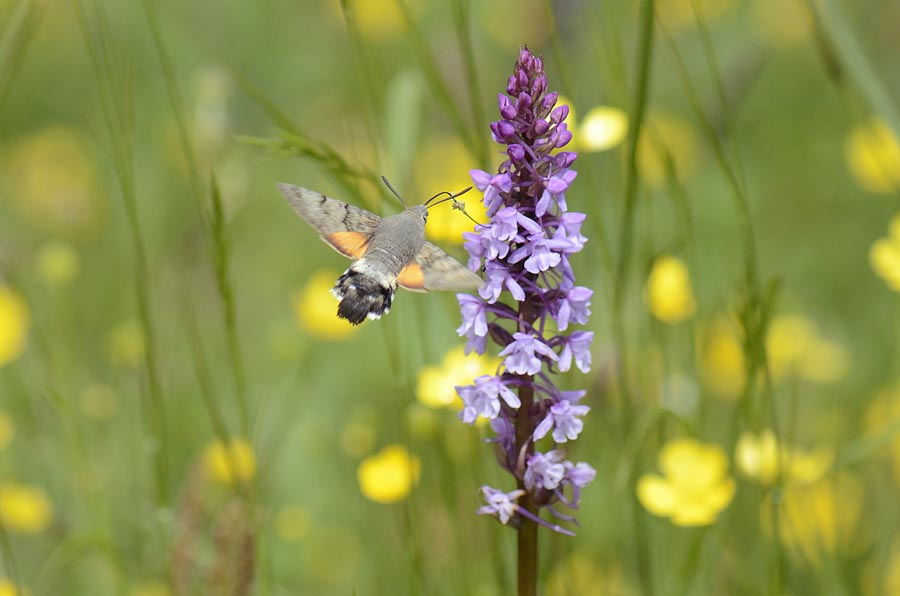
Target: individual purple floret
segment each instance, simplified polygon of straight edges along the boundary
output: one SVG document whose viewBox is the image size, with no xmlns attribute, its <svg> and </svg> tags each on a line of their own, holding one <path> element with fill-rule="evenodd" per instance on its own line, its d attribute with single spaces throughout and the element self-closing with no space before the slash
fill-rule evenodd
<svg viewBox="0 0 900 596">
<path fill-rule="evenodd" d="M 474 185 L 483 192 L 489 222 L 464 235 L 470 270 L 483 272 L 484 282 L 476 295 L 458 294 L 462 321 L 457 333 L 467 339 L 466 351 L 486 352 L 489 338 L 497 347 L 504 364 L 498 375 L 478 377 L 471 385 L 456 387 L 464 405 L 459 418 L 472 425 L 479 416 L 490 420 L 499 463 L 513 475 L 517 487 L 510 492 L 485 486 L 481 488 L 485 504 L 478 511 L 520 528 L 524 518 L 566 535 L 572 532 L 541 518 L 541 508 L 560 521 L 577 524 L 575 518 L 554 509 L 555 504 L 577 509 L 582 489 L 593 480 L 596 471 L 586 463 L 570 463 L 561 444 L 568 448 L 583 430 L 583 416 L 591 409 L 579 403 L 585 391 L 560 391 L 555 385 L 554 374 L 576 368 L 585 373 L 590 370 L 593 332 L 567 330 L 588 321 L 593 290 L 576 284 L 568 256 L 581 251 L 587 239 L 581 234 L 585 214 L 568 211 L 566 195 L 577 175 L 571 167 L 577 154 L 561 150 L 572 138 L 564 121 L 569 107 L 556 105 L 557 93 L 548 91 L 542 61 L 525 48 L 521 51 L 505 93 L 498 96 L 500 119 L 490 125 L 493 140 L 504 146 L 507 158 L 494 174 L 474 169 L 470 172 Z M 538 450 L 534 444 L 539 441 L 549 448 Z"/>
</svg>

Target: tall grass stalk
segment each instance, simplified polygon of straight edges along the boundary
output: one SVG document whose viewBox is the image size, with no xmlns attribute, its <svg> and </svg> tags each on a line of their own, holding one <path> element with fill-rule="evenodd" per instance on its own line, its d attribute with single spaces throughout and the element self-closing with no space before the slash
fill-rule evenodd
<svg viewBox="0 0 900 596">
<path fill-rule="evenodd" d="M 448 86 L 442 77 L 441 70 L 426 42 L 425 37 L 419 28 L 405 0 L 397 0 L 406 21 L 409 37 L 430 89 L 446 115 L 450 120 L 458 136 L 467 147 L 480 147 L 486 152 L 485 140 L 478 141 L 477 137 L 483 136 L 480 129 L 475 135 L 466 123 L 462 112 L 453 97 Z"/>
<path fill-rule="evenodd" d="M 477 66 L 475 60 L 475 55 L 471 32 L 471 0 L 453 0 L 452 5 L 454 21 L 458 43 L 463 59 L 470 108 L 472 115 L 474 131 L 473 135 L 475 142 L 474 147 L 481 168 L 489 167 L 488 135 L 484 132 L 488 130 Z"/>
<path fill-rule="evenodd" d="M 640 12 L 640 29 L 636 61 L 635 90 L 631 98 L 627 147 L 626 174 L 618 258 L 615 273 L 612 309 L 613 332 L 619 356 L 618 371 L 618 386 L 623 417 L 626 428 L 631 428 L 633 416 L 628 376 L 628 346 L 625 325 L 625 305 L 628 292 L 629 276 L 639 183 L 638 150 L 648 102 L 653 48 L 653 27 L 655 8 L 655 0 L 642 0 Z M 647 596 L 653 596 L 654 590 L 646 516 L 637 501 L 634 491 L 629 491 L 631 509 L 637 552 L 636 557 L 642 590 Z"/>
<path fill-rule="evenodd" d="M 158 372 L 155 331 L 150 300 L 149 270 L 137 203 L 133 156 L 133 113 L 132 78 L 128 76 L 122 88 L 117 90 L 107 48 L 107 34 L 105 20 L 100 3 L 94 2 L 94 31 L 82 0 L 74 0 L 75 9 L 93 69 L 104 120 L 113 150 L 113 161 L 129 228 L 134 260 L 134 278 L 139 319 L 144 337 L 144 368 L 147 384 L 141 391 L 146 394 L 144 412 L 148 437 L 152 446 L 156 504 L 161 507 L 167 502 L 169 493 L 168 478 L 168 446 L 165 404 Z"/>
<path fill-rule="evenodd" d="M 895 135 L 900 137 L 900 109 L 883 82 L 871 65 L 859 43 L 856 35 L 851 28 L 851 21 L 839 3 L 834 0 L 806 0 L 806 4 L 814 16 L 813 22 L 817 32 L 827 43 L 832 55 L 838 62 L 838 69 L 830 68 L 829 72 L 833 75 L 837 73 L 844 74 L 851 80 L 865 98 L 870 107 L 892 128 Z M 842 76 L 831 76 L 838 85 L 842 82 Z"/>
<path fill-rule="evenodd" d="M 26 53 L 37 29 L 42 13 L 39 5 L 30 0 L 19 0 L 9 10 L 9 15 L 5 25 L 0 35 L 0 113 L 2 113 L 5 104 L 12 90 L 16 75 L 24 62 Z"/>
<path fill-rule="evenodd" d="M 230 363 L 234 380 L 240 419 L 240 426 L 243 436 L 249 438 L 251 429 L 250 415 L 243 364 L 238 336 L 234 295 L 229 276 L 228 246 L 225 235 L 224 212 L 218 187 L 213 176 L 211 187 L 211 207 L 207 210 L 203 182 L 196 158 L 195 151 L 176 77 L 163 40 L 159 20 L 153 0 L 143 0 L 144 11 L 164 77 L 172 111 L 175 119 L 192 195 L 210 245 L 209 249 L 216 280 L 216 285 L 222 304 L 223 321 L 226 333 Z"/>
<path fill-rule="evenodd" d="M 379 121 L 376 117 L 378 106 L 382 105 L 382 99 L 379 86 L 377 82 L 380 78 L 375 71 L 375 67 L 370 59 L 358 27 L 352 5 L 349 0 L 340 0 L 340 4 L 347 30 L 348 37 L 353 51 L 356 68 L 361 86 L 365 117 L 369 139 L 374 151 L 376 164 L 375 171 L 381 171 L 381 149 L 382 133 Z"/>
</svg>

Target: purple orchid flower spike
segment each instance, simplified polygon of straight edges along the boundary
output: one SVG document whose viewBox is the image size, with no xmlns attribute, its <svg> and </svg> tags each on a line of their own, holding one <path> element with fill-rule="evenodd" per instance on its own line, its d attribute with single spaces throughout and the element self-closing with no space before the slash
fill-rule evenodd
<svg viewBox="0 0 900 596">
<path fill-rule="evenodd" d="M 588 321 L 593 290 L 577 285 L 568 257 L 582 249 L 587 239 L 580 233 L 586 215 L 568 210 L 567 194 L 576 177 L 573 152 L 559 151 L 572 138 L 565 123 L 568 106 L 556 106 L 557 94 L 548 91 L 542 60 L 523 48 L 505 92 L 498 97 L 500 120 L 491 124 L 492 139 L 505 147 L 506 159 L 495 174 L 478 170 L 470 171 L 474 186 L 482 191 L 490 222 L 465 235 L 470 269 L 483 272 L 485 280 L 477 295 L 458 294 L 462 318 L 458 333 L 467 339 L 467 351 L 486 352 L 489 342 L 496 344 L 504 367 L 494 376 L 483 376 L 456 390 L 465 404 L 459 418 L 470 425 L 480 417 L 488 419 L 495 435 L 488 440 L 496 446 L 499 464 L 513 475 L 516 487 L 511 491 L 482 486 L 483 505 L 477 512 L 523 530 L 528 521 L 567 535 L 573 532 L 541 518 L 541 510 L 546 508 L 549 518 L 578 525 L 574 517 L 553 507 L 578 508 L 581 492 L 596 476 L 589 464 L 568 462 L 565 455 L 584 428 L 583 416 L 591 409 L 579 403 L 584 391 L 561 391 L 554 385 L 554 374 L 576 368 L 585 373 L 590 370 L 593 332 L 570 329 Z"/>
</svg>

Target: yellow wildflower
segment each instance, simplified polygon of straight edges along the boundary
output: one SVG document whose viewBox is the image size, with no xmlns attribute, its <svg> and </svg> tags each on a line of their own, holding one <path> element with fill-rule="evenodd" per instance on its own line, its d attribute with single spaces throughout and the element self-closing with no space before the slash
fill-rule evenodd
<svg viewBox="0 0 900 596">
<path fill-rule="evenodd" d="M 805 3 L 801 2 L 778 0 L 753 0 L 751 11 L 753 30 L 761 40 L 779 48 L 785 48 L 796 45 L 808 38 L 812 30 L 813 23 L 811 11 Z"/>
<path fill-rule="evenodd" d="M 417 157 L 416 174 L 417 186 L 423 194 L 422 200 L 411 202 L 421 202 L 437 193 L 445 191 L 456 192 L 473 185 L 468 171 L 477 167 L 477 163 L 468 148 L 456 137 L 444 137 L 438 136 L 429 140 Z M 464 241 L 463 233 L 473 231 L 475 223 L 457 210 L 453 209 L 450 202 L 430 210 L 426 231 L 427 237 L 432 240 L 460 244 Z M 475 221 L 486 222 L 488 218 L 479 192 L 474 190 L 458 199 L 465 204 L 466 211 Z"/>
<path fill-rule="evenodd" d="M 81 265 L 78 255 L 70 245 L 64 242 L 48 242 L 42 246 L 37 256 L 37 269 L 44 282 L 52 286 L 65 286 L 71 283 L 79 274 Z"/>
<path fill-rule="evenodd" d="M 434 408 L 423 405 L 419 403 L 411 403 L 406 410 L 406 422 L 411 438 L 418 441 L 427 441 L 433 438 L 438 430 L 438 415 Z"/>
<path fill-rule="evenodd" d="M 348 0 L 349 7 L 360 33 L 367 37 L 375 39 L 390 39 L 403 34 L 407 28 L 406 20 L 399 4 L 396 0 Z M 422 12 L 423 4 L 422 0 L 404 0 L 414 19 L 418 18 Z M 343 22 L 344 19 L 340 1 L 335 0 L 329 3 L 333 16 Z"/>
<path fill-rule="evenodd" d="M 383 448 L 378 454 L 365 458 L 360 464 L 358 470 L 358 481 L 363 495 L 376 502 L 386 504 L 394 503 L 405 499 L 418 481 L 420 473 L 420 460 L 401 445 L 390 445 Z"/>
<path fill-rule="evenodd" d="M 890 437 L 890 440 L 882 451 L 890 460 L 892 472 L 896 483 L 900 483 L 900 434 L 895 430 L 900 424 L 900 385 L 882 387 L 874 396 L 866 409 L 863 420 L 863 425 L 866 435 L 875 440 L 879 440 Z"/>
<path fill-rule="evenodd" d="M 585 152 L 597 152 L 609 150 L 619 145 L 627 135 L 628 127 L 628 118 L 626 113 L 619 108 L 608 106 L 597 106 L 590 110 L 575 131 L 574 138 L 577 142 L 578 150 Z"/>
<path fill-rule="evenodd" d="M 358 328 L 337 316 L 337 304 L 330 292 L 339 274 L 331 270 L 320 270 L 311 275 L 307 283 L 302 290 L 296 293 L 293 299 L 293 308 L 296 322 L 302 328 L 318 339 L 333 340 L 345 339 Z"/>
<path fill-rule="evenodd" d="M 0 578 L 0 596 L 29 596 L 30 593 L 26 590 L 19 591 L 16 587 L 15 583 L 6 578 Z"/>
<path fill-rule="evenodd" d="M 745 433 L 738 439 L 735 449 L 735 460 L 737 468 L 746 476 L 764 485 L 772 485 L 779 477 L 779 473 L 783 468 L 784 483 L 797 482 L 807 483 L 816 481 L 823 477 L 833 463 L 834 453 L 829 449 L 821 449 L 810 451 L 780 446 L 773 432 L 767 429 L 757 435 Z"/>
<path fill-rule="evenodd" d="M 9 531 L 22 534 L 35 534 L 43 531 L 49 526 L 53 518 L 53 510 L 49 500 L 44 492 L 39 488 L 15 482 L 5 482 L 0 485 L 0 520 Z"/>
<path fill-rule="evenodd" d="M 107 419 L 113 416 L 118 408 L 118 397 L 114 389 L 107 385 L 99 383 L 95 383 L 89 385 L 83 389 L 80 398 L 80 403 L 83 411 L 89 416 L 98 420 Z"/>
<path fill-rule="evenodd" d="M 700 363 L 701 375 L 707 388 L 714 396 L 729 399 L 737 398 L 744 386 L 746 377 L 745 364 L 742 345 L 733 323 L 724 318 L 717 318 L 707 325 L 701 333 L 700 354 Z"/>
<path fill-rule="evenodd" d="M 888 596 L 897 596 L 900 592 L 900 538 L 895 537 L 890 552 L 889 558 L 885 567 L 883 586 L 883 591 L 879 593 Z"/>
<path fill-rule="evenodd" d="M 15 181 L 15 186 L 8 193 L 16 202 L 16 206 L 24 218 L 33 226 L 44 231 L 78 237 L 92 234 L 100 225 L 105 207 L 97 188 L 95 167 L 88 157 L 87 143 L 80 133 L 73 129 L 59 126 L 52 126 L 23 139 L 14 146 L 4 162 L 10 174 L 7 179 Z"/>
<path fill-rule="evenodd" d="M 358 457 L 370 451 L 373 447 L 375 443 L 375 430 L 369 422 L 360 420 L 352 420 L 345 425 L 340 434 L 339 439 L 339 444 L 344 454 L 353 457 Z"/>
<path fill-rule="evenodd" d="M 795 314 L 776 317 L 770 324 L 767 337 L 767 349 L 772 377 L 777 380 L 793 373 L 813 382 L 824 383 L 834 382 L 845 375 L 849 367 L 849 354 L 841 344 L 821 337 L 817 327 L 811 320 L 804 316 Z"/>
<path fill-rule="evenodd" d="M 28 306 L 20 294 L 0 281 L 0 367 L 18 358 L 23 352 L 27 343 L 27 337 L 30 324 L 30 318 Z"/>
<path fill-rule="evenodd" d="M 900 292 L 900 214 L 896 214 L 891 220 L 889 228 L 889 235 L 876 241 L 872 246 L 869 253 L 870 263 L 873 269 L 887 284 L 894 292 Z"/>
<path fill-rule="evenodd" d="M 530 47 L 542 47 L 549 37 L 552 28 L 547 25 L 544 0 L 493 0 L 489 2 L 477 2 L 472 5 L 482 32 L 500 48 L 514 48 L 520 46 L 526 39 Z"/>
<path fill-rule="evenodd" d="M 311 517 L 308 511 L 304 508 L 298 505 L 287 505 L 280 508 L 277 512 L 275 518 L 275 527 L 278 534 L 282 539 L 291 542 L 298 542 L 304 539 L 308 535 L 311 522 Z"/>
<path fill-rule="evenodd" d="M 107 339 L 107 347 L 110 361 L 117 366 L 134 369 L 139 367 L 143 361 L 145 350 L 145 340 L 142 326 L 139 321 L 132 319 L 120 323 L 109 332 Z"/>
<path fill-rule="evenodd" d="M 690 178 L 696 170 L 699 153 L 699 142 L 693 127 L 682 118 L 662 113 L 657 113 L 650 116 L 642 130 L 637 157 L 640 172 L 650 187 L 665 187 L 668 177 L 670 159 L 674 168 L 674 173 L 680 181 Z"/>
<path fill-rule="evenodd" d="M 463 347 L 456 347 L 446 353 L 440 365 L 427 365 L 419 371 L 416 390 L 417 399 L 424 405 L 432 407 L 460 407 L 461 403 L 455 390 L 456 386 L 471 384 L 473 379 L 482 375 L 494 374 L 500 363 L 498 358 L 473 353 L 466 355 Z"/>
<path fill-rule="evenodd" d="M 4 411 L 0 410 L 0 450 L 6 448 L 13 440 L 15 433 L 15 428 L 12 420 Z"/>
<path fill-rule="evenodd" d="M 822 563 L 825 559 L 840 553 L 856 553 L 868 542 L 868 529 L 861 523 L 865 497 L 864 486 L 858 478 L 847 473 L 842 473 L 810 484 L 795 483 L 786 486 L 780 494 L 777 515 L 779 536 L 791 554 L 814 565 Z M 761 504 L 760 515 L 764 530 L 772 535 L 773 505 L 770 494 Z"/>
<path fill-rule="evenodd" d="M 146 582 L 142 582 L 131 589 L 129 596 L 169 596 L 172 594 L 168 587 L 165 583 L 158 581 L 148 581 Z"/>
<path fill-rule="evenodd" d="M 677 31 L 694 26 L 696 19 L 694 8 L 694 0 L 660 0 L 656 6 L 657 16 L 667 28 L 673 31 Z M 704 23 L 708 25 L 721 19 L 734 9 L 737 0 L 700 0 L 699 4 Z"/>
<path fill-rule="evenodd" d="M 672 523 L 678 526 L 702 526 L 714 523 L 719 513 L 726 508 L 733 498 L 736 486 L 734 480 L 728 473 L 728 462 L 724 450 L 716 444 L 705 444 L 690 438 L 681 438 L 669 442 L 661 450 L 659 456 L 659 466 L 664 475 L 644 474 L 637 483 L 637 493 L 639 501 L 651 514 L 669 518 Z"/>
<path fill-rule="evenodd" d="M 646 283 L 644 293 L 645 301 L 651 313 L 657 318 L 669 324 L 675 324 L 693 315 L 696 310 L 696 302 L 692 288 L 688 270 L 684 262 L 673 256 L 665 255 L 655 260 Z"/>
<path fill-rule="evenodd" d="M 245 438 L 232 438 L 228 448 L 219 440 L 214 441 L 205 448 L 202 455 L 202 460 L 205 471 L 214 481 L 224 484 L 234 484 L 236 480 L 243 482 L 247 482 L 255 476 L 256 466 L 256 458 L 252 447 Z"/>
<path fill-rule="evenodd" d="M 888 194 L 900 191 L 900 141 L 888 124 L 876 118 L 853 128 L 845 143 L 844 152 L 848 167 L 856 182 L 864 189 L 873 193 Z"/>
<path fill-rule="evenodd" d="M 602 596 L 619 595 L 623 596 L 635 593 L 633 589 L 627 584 L 622 571 L 617 565 L 598 563 L 597 558 L 583 551 L 576 551 L 558 564 L 548 578 L 546 592 L 548 596 Z"/>
</svg>

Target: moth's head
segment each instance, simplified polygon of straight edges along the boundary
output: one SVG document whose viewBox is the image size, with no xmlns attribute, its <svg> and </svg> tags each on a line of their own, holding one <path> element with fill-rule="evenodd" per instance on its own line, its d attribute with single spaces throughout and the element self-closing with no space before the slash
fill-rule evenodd
<svg viewBox="0 0 900 596">
<path fill-rule="evenodd" d="M 415 205 L 408 208 L 407 211 L 417 218 L 421 218 L 423 224 L 427 222 L 428 214 L 428 207 L 425 205 Z"/>
</svg>

